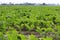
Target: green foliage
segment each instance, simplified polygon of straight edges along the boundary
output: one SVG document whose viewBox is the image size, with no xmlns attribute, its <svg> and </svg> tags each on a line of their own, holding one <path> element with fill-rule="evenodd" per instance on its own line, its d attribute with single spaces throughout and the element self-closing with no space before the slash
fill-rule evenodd
<svg viewBox="0 0 60 40">
<path fill-rule="evenodd" d="M 37 32 L 43 36 L 47 36 L 46 34 L 50 34 L 48 33 L 52 34 L 54 37 L 56 32 L 56 35 L 59 35 L 60 33 L 60 7 L 58 6 L 0 6 L 0 35 L 2 40 L 5 40 L 3 37 L 3 36 L 7 36 L 7 38 L 5 39 L 10 40 L 21 40 L 22 39 L 23 40 L 27 40 L 25 36 L 26 35 L 21 34 L 17 34 L 19 33 L 23 31 L 21 30 L 24 29 L 24 31 L 29 31 L 29 33 L 32 29 L 33 30 Z M 29 40 L 38 40 L 34 35 L 30 35 L 29 38 Z M 48 39 L 53 40 L 50 38 L 44 38 L 44 40 L 50 40 Z M 57 32 L 54 31 L 57 29 Z M 51 35 L 48 35 L 48 37 L 49 36 Z M 55 28 L 56 28 L 56 29 L 55 30 Z M 25 30 L 26 29 L 28 30 Z M 20 38 L 21 36 L 21 39 Z M 60 37 L 59 36 L 59 38 L 60 38 Z M 4 39 L 2 39 L 2 38 L 3 38 Z M 17 32 L 18 32 L 18 33 L 17 33 Z"/>
<path fill-rule="evenodd" d="M 46 31 L 47 32 L 53 32 L 55 31 L 51 28 L 47 28 Z"/>
<path fill-rule="evenodd" d="M 40 33 L 42 32 L 40 28 L 38 26 L 36 30 L 39 34 Z"/>
<path fill-rule="evenodd" d="M 16 30 L 12 30 L 14 31 L 8 31 L 6 35 L 7 35 L 8 39 L 9 40 L 19 40 L 17 38 L 17 34 Z"/>
<path fill-rule="evenodd" d="M 52 38 L 46 37 L 47 38 L 43 38 L 43 40 L 52 40 Z"/>
<path fill-rule="evenodd" d="M 29 37 L 29 40 L 38 40 L 38 38 L 36 38 L 32 33 Z"/>
<path fill-rule="evenodd" d="M 28 39 L 24 36 L 26 35 L 20 34 L 19 33 L 19 38 L 20 36 L 21 40 L 26 40 Z"/>
<path fill-rule="evenodd" d="M 4 35 L 1 31 L 0 34 L 0 40 L 4 40 Z"/>
</svg>

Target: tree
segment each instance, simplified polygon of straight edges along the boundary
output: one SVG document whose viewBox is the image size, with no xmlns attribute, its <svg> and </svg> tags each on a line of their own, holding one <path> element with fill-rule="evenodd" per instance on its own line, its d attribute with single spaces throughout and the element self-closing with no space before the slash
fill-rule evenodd
<svg viewBox="0 0 60 40">
<path fill-rule="evenodd" d="M 43 5 L 46 5 L 44 2 Z"/>
</svg>

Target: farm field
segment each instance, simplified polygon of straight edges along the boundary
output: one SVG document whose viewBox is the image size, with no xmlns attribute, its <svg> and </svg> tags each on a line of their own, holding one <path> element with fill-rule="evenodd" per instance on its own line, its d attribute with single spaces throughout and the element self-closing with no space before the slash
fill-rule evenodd
<svg viewBox="0 0 60 40">
<path fill-rule="evenodd" d="M 60 40 L 60 6 L 0 6 L 0 40 Z"/>
</svg>

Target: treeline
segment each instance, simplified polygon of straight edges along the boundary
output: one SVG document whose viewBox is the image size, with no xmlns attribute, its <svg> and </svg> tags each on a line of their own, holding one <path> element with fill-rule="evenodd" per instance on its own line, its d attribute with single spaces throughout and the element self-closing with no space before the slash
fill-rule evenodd
<svg viewBox="0 0 60 40">
<path fill-rule="evenodd" d="M 10 2 L 9 4 L 5 3 L 1 3 L 0 5 L 57 5 L 55 4 L 48 4 L 44 3 L 40 4 L 32 3 L 25 3 L 15 4 Z"/>
</svg>

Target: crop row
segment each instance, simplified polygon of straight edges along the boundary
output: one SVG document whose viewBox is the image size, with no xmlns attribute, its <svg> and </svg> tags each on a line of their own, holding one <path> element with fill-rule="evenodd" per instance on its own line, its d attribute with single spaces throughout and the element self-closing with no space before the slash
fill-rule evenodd
<svg viewBox="0 0 60 40">
<path fill-rule="evenodd" d="M 5 35 L 6 33 L 10 31 L 16 30 L 18 34 L 18 36 L 22 31 L 28 31 L 28 32 L 34 31 L 35 32 L 39 33 L 42 36 L 42 38 L 45 38 L 45 37 L 52 37 L 52 39 L 51 40 L 56 38 L 56 40 L 59 40 L 60 39 L 60 31 L 59 30 L 60 30 L 60 7 L 59 6 L 52 6 L 50 7 L 50 6 L 0 6 L 0 32 L 2 32 L 1 34 L 4 34 Z M 10 36 L 10 34 L 7 34 L 9 37 L 10 40 L 12 40 L 13 37 L 11 37 L 13 35 L 13 36 L 16 37 L 16 36 L 14 36 L 15 35 L 16 35 L 14 31 L 14 35 L 12 33 L 11 36 Z M 24 40 L 24 37 L 21 39 Z M 34 39 L 30 39 L 30 40 L 34 40 L 35 38 Z M 33 34 L 32 32 L 31 34 Z M 13 40 L 15 40 L 14 38 Z M 16 39 L 17 40 L 17 38 Z M 58 35 L 59 35 L 59 36 Z M 10 37 L 11 37 L 11 38 Z M 38 40 L 38 39 L 37 39 Z M 48 39 L 47 40 L 48 40 Z"/>
</svg>

